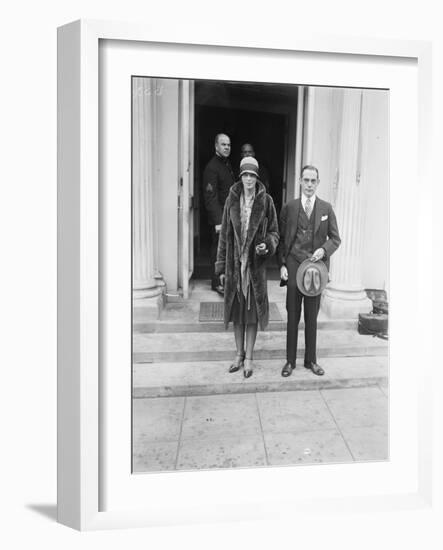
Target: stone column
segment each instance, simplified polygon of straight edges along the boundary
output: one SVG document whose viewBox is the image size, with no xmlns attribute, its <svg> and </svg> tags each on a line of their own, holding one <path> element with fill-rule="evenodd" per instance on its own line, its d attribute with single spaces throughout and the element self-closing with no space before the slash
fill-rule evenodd
<svg viewBox="0 0 443 550">
<path fill-rule="evenodd" d="M 354 319 L 358 317 L 358 313 L 367 313 L 371 311 L 372 303 L 367 297 L 362 284 L 363 208 L 362 178 L 360 173 L 362 142 L 362 92 L 357 90 L 344 90 L 340 143 L 338 163 L 338 180 L 334 191 L 333 204 L 342 241 L 341 245 L 331 259 L 330 282 L 322 295 L 322 309 L 329 317 L 340 319 L 350 318 Z"/>
<path fill-rule="evenodd" d="M 154 213 L 154 188 L 153 179 L 155 175 L 155 163 L 156 91 L 156 84 L 154 79 L 146 78 L 133 78 L 133 173 L 132 177 L 133 193 L 133 309 L 134 321 L 140 321 L 158 318 L 163 305 L 164 282 L 155 268 L 154 237 L 155 220 Z"/>
</svg>

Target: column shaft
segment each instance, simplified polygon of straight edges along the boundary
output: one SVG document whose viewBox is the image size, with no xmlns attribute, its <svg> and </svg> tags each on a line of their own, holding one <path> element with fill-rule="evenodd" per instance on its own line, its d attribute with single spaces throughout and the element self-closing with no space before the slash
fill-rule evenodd
<svg viewBox="0 0 443 550">
<path fill-rule="evenodd" d="M 133 78 L 133 182 L 133 283 L 134 315 L 138 314 L 138 318 L 153 317 L 158 317 L 162 304 L 162 297 L 164 282 L 159 280 L 155 267 L 154 248 L 154 184 L 153 180 L 155 173 L 154 159 L 155 133 L 155 80 L 148 78 Z"/>
<path fill-rule="evenodd" d="M 362 92 L 355 90 L 345 90 L 344 95 L 339 155 L 337 199 L 334 207 L 337 217 L 338 226 L 342 242 L 340 247 L 331 260 L 330 282 L 324 292 L 322 302 L 322 309 L 332 318 L 354 318 L 361 312 L 368 312 L 371 308 L 371 302 L 367 297 L 362 284 L 362 239 L 363 235 L 362 202 L 362 182 L 360 173 L 362 136 L 361 127 Z"/>
</svg>

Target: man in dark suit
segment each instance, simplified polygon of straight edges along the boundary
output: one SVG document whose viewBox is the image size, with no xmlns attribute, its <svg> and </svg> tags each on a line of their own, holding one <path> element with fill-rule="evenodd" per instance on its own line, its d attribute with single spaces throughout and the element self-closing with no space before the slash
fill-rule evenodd
<svg viewBox="0 0 443 550">
<path fill-rule="evenodd" d="M 287 295 L 286 306 L 288 315 L 287 332 L 287 361 L 284 366 L 281 374 L 285 377 L 290 376 L 296 364 L 298 329 L 301 313 L 302 301 L 304 309 L 305 331 L 305 349 L 304 366 L 317 375 L 323 375 L 325 370 L 317 363 L 316 350 L 317 318 L 320 306 L 321 293 L 317 296 L 307 296 L 301 293 L 297 286 L 296 275 L 300 264 L 307 259 L 314 261 L 322 260 L 329 271 L 329 259 L 341 243 L 337 224 L 336 217 L 331 205 L 316 196 L 316 191 L 320 181 L 317 167 L 308 165 L 302 168 L 300 181 L 301 191 L 301 197 L 290 201 L 284 205 L 281 212 L 280 231 L 280 241 L 277 255 L 280 268 L 280 274 L 282 281 L 287 281 Z"/>
<path fill-rule="evenodd" d="M 224 205 L 230 189 L 235 181 L 229 158 L 231 151 L 231 144 L 229 136 L 222 134 L 218 134 L 215 138 L 215 154 L 205 167 L 203 174 L 203 197 L 211 232 L 210 258 L 211 270 L 211 288 L 223 296 L 223 288 L 220 284 L 218 276 L 215 275 L 215 264 L 218 244 L 219 234 L 221 227 Z"/>
</svg>

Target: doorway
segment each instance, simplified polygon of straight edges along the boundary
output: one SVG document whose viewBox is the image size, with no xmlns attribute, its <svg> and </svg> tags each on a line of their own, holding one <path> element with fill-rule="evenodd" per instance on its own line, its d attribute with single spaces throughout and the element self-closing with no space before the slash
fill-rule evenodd
<svg viewBox="0 0 443 550">
<path fill-rule="evenodd" d="M 238 177 L 240 158 L 240 148 L 245 142 L 253 145 L 258 162 L 269 174 L 269 193 L 273 199 L 278 214 L 286 198 L 287 179 L 294 173 L 295 160 L 298 87 L 294 85 L 195 81 L 194 170 L 194 279 L 208 279 L 211 271 L 209 257 L 210 235 L 206 212 L 202 198 L 202 175 L 205 166 L 214 154 L 214 136 L 219 133 L 225 133 L 231 138 L 231 152 L 230 161 L 236 178 Z"/>
</svg>

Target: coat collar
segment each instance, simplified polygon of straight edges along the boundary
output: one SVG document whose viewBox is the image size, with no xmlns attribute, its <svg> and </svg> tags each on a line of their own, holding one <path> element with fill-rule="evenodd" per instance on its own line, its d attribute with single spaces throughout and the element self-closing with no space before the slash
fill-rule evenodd
<svg viewBox="0 0 443 550">
<path fill-rule="evenodd" d="M 222 164 L 225 165 L 231 166 L 231 164 L 229 158 L 230 157 L 223 157 L 220 155 L 216 153 L 215 154 L 213 158 L 215 159 Z"/>
<path fill-rule="evenodd" d="M 246 250 L 250 246 L 259 228 L 260 224 L 266 215 L 265 208 L 265 204 L 266 190 L 264 186 L 261 182 L 257 182 L 256 194 L 251 213 L 245 245 Z M 239 249 L 241 249 L 241 227 L 240 204 L 240 197 L 243 190 L 243 185 L 240 180 L 232 186 L 230 191 L 231 205 L 231 218 L 237 243 Z"/>
</svg>

